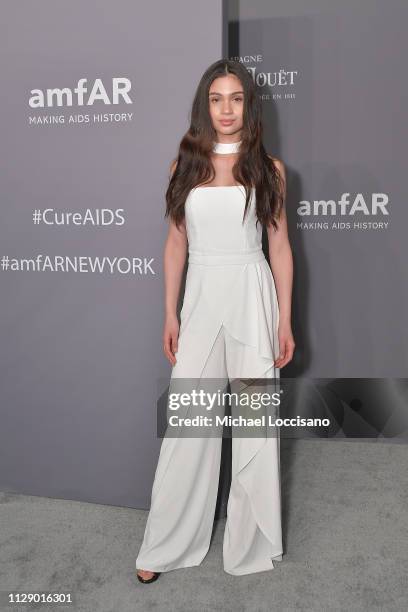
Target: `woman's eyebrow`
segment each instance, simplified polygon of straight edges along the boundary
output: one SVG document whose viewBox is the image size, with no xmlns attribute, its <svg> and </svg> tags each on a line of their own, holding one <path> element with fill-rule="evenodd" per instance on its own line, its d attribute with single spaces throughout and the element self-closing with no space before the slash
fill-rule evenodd
<svg viewBox="0 0 408 612">
<path fill-rule="evenodd" d="M 229 95 L 243 94 L 245 92 L 241 91 L 235 91 L 237 92 L 233 92 L 230 94 Z M 209 93 L 210 97 L 212 95 L 218 95 L 222 97 L 222 94 L 221 94 L 217 92 L 213 92 Z"/>
</svg>

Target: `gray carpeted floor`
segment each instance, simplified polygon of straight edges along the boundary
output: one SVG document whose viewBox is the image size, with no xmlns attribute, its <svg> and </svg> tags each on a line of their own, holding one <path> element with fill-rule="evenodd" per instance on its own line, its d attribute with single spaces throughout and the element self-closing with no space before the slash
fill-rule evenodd
<svg viewBox="0 0 408 612">
<path fill-rule="evenodd" d="M 211 548 L 201 566 L 165 573 L 152 585 L 141 585 L 135 578 L 135 559 L 142 539 L 147 512 L 133 509 L 5 493 L 0 493 L 1 513 L 1 591 L 13 590 L 22 591 L 36 590 L 73 593 L 75 604 L 70 607 L 50 606 L 0 609 L 72 610 L 84 612 L 171 611 L 183 612 L 228 611 L 358 611 L 363 610 L 406 611 L 408 599 L 408 445 L 386 442 L 329 440 L 281 440 L 283 506 L 284 556 L 272 571 L 239 577 L 226 574 L 222 566 L 222 541 L 225 519 L 216 522 Z"/>
</svg>

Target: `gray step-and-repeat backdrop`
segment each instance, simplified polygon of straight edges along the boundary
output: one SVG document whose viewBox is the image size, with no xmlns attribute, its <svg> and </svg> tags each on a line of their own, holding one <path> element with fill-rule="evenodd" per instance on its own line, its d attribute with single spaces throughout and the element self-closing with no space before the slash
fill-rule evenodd
<svg viewBox="0 0 408 612">
<path fill-rule="evenodd" d="M 222 5 L 219 0 L 142 3 L 129 0 L 56 3 L 50 0 L 33 3 L 3 2 L 1 26 L 1 201 L 0 224 L 1 264 L 1 366 L 0 489 L 53 497 L 147 508 L 161 440 L 156 435 L 157 378 L 169 376 L 171 368 L 162 351 L 162 329 L 164 306 L 162 256 L 167 227 L 164 196 L 170 164 L 176 154 L 179 141 L 189 124 L 189 112 L 197 82 L 208 65 L 222 56 Z"/>
<path fill-rule="evenodd" d="M 331 377 L 406 377 L 408 373 L 408 327 L 405 322 L 408 309 L 408 287 L 407 246 L 408 208 L 406 201 L 407 92 L 406 74 L 408 3 L 398 0 L 383 3 L 375 0 L 344 1 L 332 0 L 242 0 L 238 3 L 229 3 L 229 57 L 241 59 L 256 80 L 263 102 L 265 140 L 269 150 L 285 161 L 288 177 L 288 214 L 296 267 L 293 306 L 297 350 L 292 364 L 285 369 L 285 375 Z"/>
<path fill-rule="evenodd" d="M 408 46 L 405 34 L 408 12 L 406 2 L 304 0 L 172 2 L 137 4 L 129 1 L 80 3 L 76 0 L 62 7 L 48 0 L 23 5 L 9 1 L 3 4 L 1 130 L 1 378 L 0 489 L 70 499 L 147 508 L 160 444 L 156 434 L 157 381 L 169 375 L 171 369 L 162 352 L 163 293 L 162 254 L 167 225 L 163 217 L 168 170 L 188 121 L 193 93 L 204 68 L 220 57 L 240 58 L 256 80 L 263 103 L 267 150 L 284 160 L 287 168 L 289 229 L 295 264 L 293 317 L 296 351 L 294 360 L 281 374 L 288 377 L 373 378 L 405 378 L 407 373 L 407 209 L 405 202 L 406 83 L 403 77 Z"/>
<path fill-rule="evenodd" d="M 331 412 L 333 427 L 342 437 L 383 438 L 394 441 L 408 440 L 408 329 L 406 322 L 408 303 L 406 172 L 407 116 L 405 102 L 407 95 L 406 73 L 408 4 L 401 0 L 392 0 L 386 4 L 375 0 L 344 1 L 332 0 L 242 0 L 228 3 L 228 56 L 242 61 L 255 79 L 263 105 L 265 131 L 264 140 L 269 151 L 285 161 L 288 180 L 287 205 L 290 237 L 294 256 L 293 322 L 296 347 L 294 359 L 282 372 L 283 378 L 317 377 L 326 379 L 325 396 L 318 410 Z M 298 406 L 308 410 L 307 394 L 298 393 Z"/>
</svg>

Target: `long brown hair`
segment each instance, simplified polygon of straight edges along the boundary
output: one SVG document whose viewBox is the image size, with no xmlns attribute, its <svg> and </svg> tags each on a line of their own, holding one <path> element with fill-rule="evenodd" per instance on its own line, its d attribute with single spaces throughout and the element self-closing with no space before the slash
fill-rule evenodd
<svg viewBox="0 0 408 612">
<path fill-rule="evenodd" d="M 198 85 L 192 105 L 190 126 L 180 142 L 176 168 L 170 178 L 166 194 L 166 210 L 165 217 L 169 216 L 178 226 L 183 221 L 185 213 L 185 202 L 191 189 L 203 182 L 211 181 L 215 175 L 215 170 L 210 158 L 216 136 L 209 112 L 209 89 L 214 79 L 233 73 L 240 80 L 244 93 L 242 142 L 237 160 L 232 169 L 233 176 L 237 182 L 245 187 L 246 199 L 243 220 L 247 212 L 251 195 L 251 187 L 255 187 L 256 213 L 258 221 L 265 227 L 271 223 L 277 230 L 277 224 L 283 204 L 283 180 L 276 166 L 266 152 L 262 142 L 262 108 L 255 84 L 247 69 L 239 62 L 226 59 L 221 59 L 210 65 L 204 73 Z"/>
</svg>

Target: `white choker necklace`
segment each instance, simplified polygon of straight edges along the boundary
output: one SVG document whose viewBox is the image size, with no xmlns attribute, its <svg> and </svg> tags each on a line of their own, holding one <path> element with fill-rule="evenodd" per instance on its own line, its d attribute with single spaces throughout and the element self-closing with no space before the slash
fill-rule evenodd
<svg viewBox="0 0 408 612">
<path fill-rule="evenodd" d="M 227 154 L 238 153 L 242 142 L 242 139 L 238 142 L 226 143 L 214 142 L 213 148 L 213 152 L 219 154 Z"/>
</svg>

